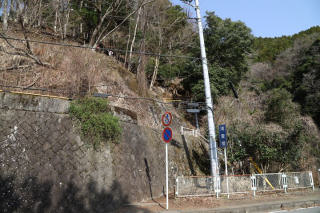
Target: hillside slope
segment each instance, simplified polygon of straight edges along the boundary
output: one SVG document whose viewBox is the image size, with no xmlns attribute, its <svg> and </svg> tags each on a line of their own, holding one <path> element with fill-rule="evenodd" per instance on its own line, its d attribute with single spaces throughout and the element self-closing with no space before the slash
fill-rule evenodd
<svg viewBox="0 0 320 213">
<path fill-rule="evenodd" d="M 256 58 L 250 60 L 250 69 L 246 76 L 241 82 L 238 90 L 239 96 L 238 100 L 233 97 L 225 96 L 220 98 L 216 113 L 217 123 L 227 123 L 229 127 L 229 135 L 230 147 L 229 158 L 239 170 L 247 173 L 250 169 L 248 157 L 252 157 L 264 171 L 275 172 L 290 170 L 316 170 L 320 165 L 320 137 L 318 117 L 319 107 L 318 102 L 319 80 L 318 76 L 319 62 L 319 43 L 320 35 L 319 31 L 313 32 L 311 28 L 309 33 L 302 33 L 292 37 L 292 45 L 285 48 L 280 54 L 276 54 L 275 60 L 271 62 L 256 62 Z M 266 43 L 279 41 L 279 37 L 274 39 L 266 39 Z M 240 161 L 243 166 L 239 166 Z"/>
</svg>

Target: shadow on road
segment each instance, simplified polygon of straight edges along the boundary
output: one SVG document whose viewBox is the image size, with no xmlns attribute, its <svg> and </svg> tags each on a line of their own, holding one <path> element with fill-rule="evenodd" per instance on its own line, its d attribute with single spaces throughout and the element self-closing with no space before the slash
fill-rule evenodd
<svg viewBox="0 0 320 213">
<path fill-rule="evenodd" d="M 129 203 L 127 195 L 124 192 L 120 184 L 115 180 L 108 191 L 104 190 L 99 190 L 95 181 L 91 181 L 87 184 L 81 186 L 81 188 L 70 181 L 62 187 L 54 187 L 54 183 L 49 181 L 44 182 L 40 182 L 37 178 L 33 177 L 26 178 L 22 181 L 18 181 L 14 176 L 5 176 L 0 174 L 0 212 L 11 212 L 34 213 L 46 212 L 69 213 L 77 213 L 81 212 L 86 213 L 115 212 L 121 207 Z M 143 209 L 134 207 L 130 207 L 130 213 L 149 213 L 150 211 Z"/>
</svg>

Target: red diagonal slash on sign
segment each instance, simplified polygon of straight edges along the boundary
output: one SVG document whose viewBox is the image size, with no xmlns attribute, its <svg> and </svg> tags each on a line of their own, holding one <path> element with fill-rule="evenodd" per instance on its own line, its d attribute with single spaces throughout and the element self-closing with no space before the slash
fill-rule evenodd
<svg viewBox="0 0 320 213">
<path fill-rule="evenodd" d="M 162 138 L 164 142 L 168 143 L 172 140 L 172 136 L 173 136 L 171 128 L 168 127 L 164 129 L 162 133 Z"/>
</svg>

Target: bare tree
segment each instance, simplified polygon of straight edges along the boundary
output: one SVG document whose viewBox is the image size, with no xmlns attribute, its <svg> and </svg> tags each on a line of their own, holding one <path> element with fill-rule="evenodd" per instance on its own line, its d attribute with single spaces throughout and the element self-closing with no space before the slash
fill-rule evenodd
<svg viewBox="0 0 320 213">
<path fill-rule="evenodd" d="M 129 57 L 129 63 L 128 68 L 130 71 L 132 57 L 132 53 L 136 38 L 136 35 L 138 26 L 141 13 L 141 6 L 138 11 L 138 12 L 137 16 L 134 30 L 133 35 L 132 41 L 130 46 Z"/>
<path fill-rule="evenodd" d="M 4 0 L 3 3 L 2 11 L 3 25 L 3 31 L 7 31 L 8 29 L 8 10 L 7 12 L 8 8 L 8 0 Z"/>
<path fill-rule="evenodd" d="M 162 33 L 161 24 L 160 26 L 161 21 L 160 14 L 158 16 L 158 30 L 159 34 L 158 51 L 159 55 L 157 57 L 156 55 L 154 69 L 149 89 L 152 90 L 152 88 L 157 78 L 157 75 L 159 67 L 161 51 L 162 43 Z"/>
<path fill-rule="evenodd" d="M 92 35 L 90 40 L 89 45 L 93 47 L 97 46 L 97 44 L 115 31 L 121 26 L 133 15 L 142 7 L 145 5 L 155 1 L 156 0 L 151 0 L 147 2 L 143 0 L 141 4 L 139 5 L 137 9 L 136 9 L 130 13 L 118 24 L 112 29 L 108 31 L 109 28 L 111 24 L 111 20 L 105 25 L 103 24 L 106 18 L 111 14 L 115 13 L 119 10 L 121 5 L 123 4 L 123 0 L 115 0 L 110 5 L 104 13 L 100 18 L 98 24 L 95 28 Z M 101 7 L 102 9 L 101 1 L 98 1 L 96 7 L 99 11 L 102 11 Z"/>
</svg>

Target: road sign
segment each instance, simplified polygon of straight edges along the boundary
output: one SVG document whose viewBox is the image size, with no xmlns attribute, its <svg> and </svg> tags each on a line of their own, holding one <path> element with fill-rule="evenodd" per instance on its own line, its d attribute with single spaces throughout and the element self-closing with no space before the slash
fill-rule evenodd
<svg viewBox="0 0 320 213">
<path fill-rule="evenodd" d="M 199 113 L 201 111 L 198 109 L 187 109 L 187 112 L 190 113 Z"/>
<path fill-rule="evenodd" d="M 226 126 L 224 123 L 223 125 L 219 125 L 219 135 L 220 147 L 222 148 L 226 148 L 227 146 L 227 139 Z"/>
<path fill-rule="evenodd" d="M 199 107 L 199 103 L 188 103 L 187 105 L 190 107 Z"/>
<path fill-rule="evenodd" d="M 172 129 L 169 127 L 168 127 L 164 129 L 162 133 L 162 138 L 164 142 L 169 143 L 172 139 L 173 134 L 172 133 Z"/>
<path fill-rule="evenodd" d="M 161 118 L 163 126 L 169 126 L 171 124 L 172 120 L 172 114 L 169 112 L 165 112 L 162 116 L 162 120 Z"/>
</svg>

